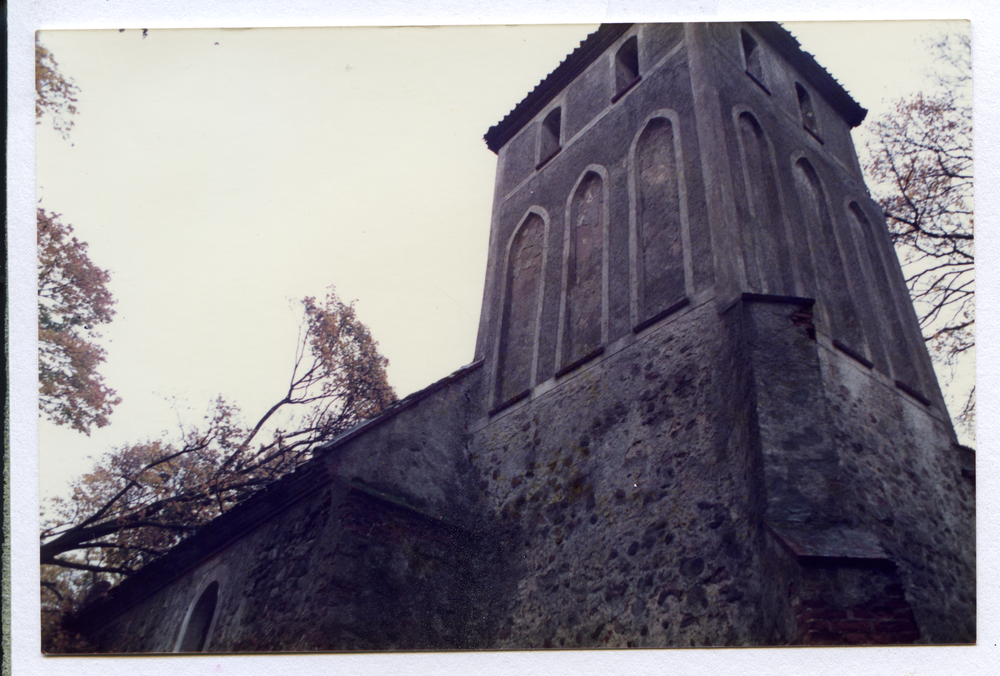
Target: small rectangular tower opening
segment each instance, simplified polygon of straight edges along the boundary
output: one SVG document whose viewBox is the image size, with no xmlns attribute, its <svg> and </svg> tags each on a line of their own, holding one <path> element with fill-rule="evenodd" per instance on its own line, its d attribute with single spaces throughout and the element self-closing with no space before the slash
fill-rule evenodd
<svg viewBox="0 0 1000 676">
<path fill-rule="evenodd" d="M 612 100 L 613 102 L 617 100 L 640 80 L 637 36 L 631 36 L 617 51 L 615 59 L 615 73 L 616 93 Z"/>
<path fill-rule="evenodd" d="M 741 35 L 742 47 L 745 65 L 745 72 L 761 87 L 768 91 L 764 79 L 763 66 L 761 56 L 761 51 L 758 47 L 756 40 L 745 30 L 741 30 Z"/>
<path fill-rule="evenodd" d="M 542 125 L 540 133 L 539 154 L 539 161 L 536 169 L 540 168 L 549 161 L 552 157 L 558 153 L 561 148 L 560 138 L 561 130 L 561 108 L 554 108 L 546 117 Z"/>
<path fill-rule="evenodd" d="M 807 91 L 800 83 L 796 82 L 796 89 L 800 110 L 803 127 L 820 141 L 814 108 L 809 95 Z"/>
</svg>

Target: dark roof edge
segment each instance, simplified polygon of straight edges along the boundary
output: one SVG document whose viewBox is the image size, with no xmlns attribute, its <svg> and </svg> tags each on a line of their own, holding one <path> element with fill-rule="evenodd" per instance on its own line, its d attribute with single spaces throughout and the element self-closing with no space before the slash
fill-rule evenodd
<svg viewBox="0 0 1000 676">
<path fill-rule="evenodd" d="M 79 609 L 69 620 L 70 627 L 81 628 L 97 622 L 105 622 L 134 606 L 193 569 L 237 540 L 244 537 L 314 492 L 330 484 L 335 478 L 329 471 L 328 464 L 318 457 L 299 466 L 291 473 L 267 485 L 200 528 L 193 534 L 109 590 L 106 596 Z"/>
<path fill-rule="evenodd" d="M 440 390 L 482 366 L 485 361 L 481 359 L 461 367 L 452 373 L 424 388 L 411 394 L 384 410 L 378 415 L 360 423 L 324 445 L 316 449 L 315 455 L 324 454 L 344 444 L 369 429 L 377 426 L 405 410 L 413 406 L 426 397 Z"/>
<path fill-rule="evenodd" d="M 112 588 L 105 597 L 79 609 L 70 621 L 73 626 L 83 626 L 96 621 L 106 621 L 139 603 L 230 545 L 323 487 L 339 481 L 351 488 L 362 491 L 452 527 L 457 527 L 440 515 L 419 509 L 402 499 L 368 487 L 359 482 L 340 479 L 332 473 L 325 452 L 341 445 L 392 417 L 482 366 L 483 360 L 478 360 L 461 368 L 398 402 L 379 415 L 355 426 L 325 446 L 316 449 L 314 457 L 286 475 L 268 484 L 211 521 L 180 542 L 170 550 Z"/>
<path fill-rule="evenodd" d="M 864 120 L 868 111 L 855 101 L 842 85 L 809 53 L 803 50 L 797 39 L 786 29 L 777 22 L 748 22 L 758 33 L 768 41 L 775 50 L 797 68 L 810 83 L 847 122 L 853 128 L 859 126 Z"/>
<path fill-rule="evenodd" d="M 531 119 L 546 107 L 566 85 L 590 66 L 612 44 L 634 24 L 603 24 L 593 32 L 521 101 L 500 122 L 489 129 L 484 138 L 489 149 L 496 153 Z M 796 38 L 777 22 L 748 22 L 775 50 L 801 71 L 804 77 L 853 128 L 861 125 L 868 111 L 860 106 L 834 77 L 808 53 L 804 51 Z"/>
<path fill-rule="evenodd" d="M 546 77 L 509 113 L 500 122 L 489 129 L 484 138 L 489 149 L 495 153 L 521 129 L 525 123 L 536 115 L 561 91 L 563 87 L 580 74 L 595 61 L 613 43 L 634 24 L 603 24 L 580 43 L 579 47 L 566 57 L 554 71 Z"/>
</svg>

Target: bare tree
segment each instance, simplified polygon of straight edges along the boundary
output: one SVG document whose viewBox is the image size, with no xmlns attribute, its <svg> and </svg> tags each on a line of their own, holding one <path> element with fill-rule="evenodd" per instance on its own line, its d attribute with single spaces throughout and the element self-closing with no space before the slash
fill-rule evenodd
<svg viewBox="0 0 1000 676">
<path fill-rule="evenodd" d="M 971 84 L 971 52 L 968 34 L 946 35 L 932 46 L 936 53 L 936 87 L 929 93 L 921 92 L 897 101 L 894 110 L 877 118 L 870 129 L 876 138 L 867 145 L 870 158 L 865 167 L 876 197 L 884 211 L 894 243 L 904 262 L 904 272 L 923 332 L 933 359 L 951 366 L 975 348 L 973 166 Z M 971 427 L 974 421 L 975 386 L 967 393 L 958 419 Z"/>
</svg>

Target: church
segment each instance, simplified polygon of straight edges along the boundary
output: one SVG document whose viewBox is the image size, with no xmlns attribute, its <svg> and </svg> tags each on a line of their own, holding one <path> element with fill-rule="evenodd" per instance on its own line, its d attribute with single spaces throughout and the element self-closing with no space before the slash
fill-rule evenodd
<svg viewBox="0 0 1000 676">
<path fill-rule="evenodd" d="M 101 652 L 134 653 L 973 643 L 976 639 L 975 456 L 956 439 L 881 211 L 868 194 L 850 134 L 867 112 L 777 23 L 604 24 L 484 136 L 497 168 L 482 312 L 473 361 L 318 449 L 311 460 L 233 508 L 76 615 L 75 623 Z"/>
</svg>

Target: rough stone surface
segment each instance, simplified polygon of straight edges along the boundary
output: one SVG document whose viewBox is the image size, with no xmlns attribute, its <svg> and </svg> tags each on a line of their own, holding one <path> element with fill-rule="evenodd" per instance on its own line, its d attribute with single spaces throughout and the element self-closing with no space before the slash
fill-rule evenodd
<svg viewBox="0 0 1000 676">
<path fill-rule="evenodd" d="M 469 648 L 487 645 L 494 616 L 488 612 L 489 600 L 467 592 L 486 567 L 497 567 L 468 533 L 361 490 L 339 483 L 316 494 L 168 586 L 93 634 L 96 645 L 115 652 L 168 652 L 173 650 L 190 604 L 210 582 L 219 582 L 219 600 L 207 640 L 213 651 L 286 651 L 376 649 Z"/>
<path fill-rule="evenodd" d="M 517 588 L 498 636 L 499 647 L 707 645 L 760 643 L 766 638 L 754 632 L 757 589 L 753 563 L 762 533 L 756 501 L 761 477 L 742 470 L 749 467 L 745 398 L 722 330 L 706 330 L 706 325 L 722 323 L 711 303 L 687 312 L 548 392 L 493 422 L 473 436 L 469 455 L 480 472 L 487 510 L 498 515 L 505 541 L 518 553 Z"/>
</svg>

